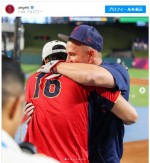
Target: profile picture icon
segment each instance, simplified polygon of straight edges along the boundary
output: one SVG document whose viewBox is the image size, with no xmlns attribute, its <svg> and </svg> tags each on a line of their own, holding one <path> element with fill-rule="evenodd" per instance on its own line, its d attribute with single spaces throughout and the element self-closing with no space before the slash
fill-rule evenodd
<svg viewBox="0 0 150 163">
<path fill-rule="evenodd" d="M 15 11 L 15 7 L 13 5 L 9 4 L 5 7 L 5 11 L 9 14 L 11 14 Z"/>
</svg>

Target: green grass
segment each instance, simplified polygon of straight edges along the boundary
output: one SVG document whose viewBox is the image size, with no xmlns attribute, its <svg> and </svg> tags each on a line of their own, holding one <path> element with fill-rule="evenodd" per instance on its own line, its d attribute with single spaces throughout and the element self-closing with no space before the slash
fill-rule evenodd
<svg viewBox="0 0 150 163">
<path fill-rule="evenodd" d="M 148 92 L 149 87 L 144 85 L 130 85 L 130 96 L 129 100 L 130 102 L 133 106 L 144 107 L 148 106 L 148 94 L 149 90 Z M 130 78 L 144 79 L 148 79 L 148 72 L 149 72 L 148 70 L 140 69 L 136 69 L 130 68 L 132 69 L 129 69 Z M 140 89 L 144 89 L 143 88 L 145 89 L 145 93 L 141 94 L 143 93 L 140 93 Z"/>
<path fill-rule="evenodd" d="M 129 100 L 132 105 L 134 106 L 143 107 L 148 106 L 148 86 L 140 85 L 141 86 L 137 85 L 131 85 L 130 88 L 130 96 Z M 130 78 L 141 78 L 148 79 L 148 70 L 138 69 L 129 69 Z M 22 67 L 23 71 L 29 75 L 30 75 L 36 72 L 36 70 L 41 66 L 37 65 L 34 65 L 24 64 L 20 67 Z M 142 87 L 146 88 L 145 89 L 145 93 L 143 94 L 139 92 L 139 89 Z"/>
<path fill-rule="evenodd" d="M 36 72 L 36 71 L 39 67 L 39 65 L 34 65 L 25 64 L 21 65 L 21 67 L 23 71 L 24 72 L 29 75 L 30 75 Z"/>
<path fill-rule="evenodd" d="M 137 69 L 131 68 L 127 71 L 129 71 L 130 77 L 131 78 L 137 78 L 148 79 L 148 70 L 141 69 Z"/>
<path fill-rule="evenodd" d="M 129 100 L 132 105 L 134 106 L 143 107 L 147 107 L 148 105 L 148 90 L 149 92 L 148 88 L 149 90 L 148 86 L 141 86 L 143 85 L 139 86 L 135 85 L 131 85 L 130 90 L 130 96 Z M 145 89 L 145 93 L 140 93 L 140 90 L 144 88 Z"/>
</svg>

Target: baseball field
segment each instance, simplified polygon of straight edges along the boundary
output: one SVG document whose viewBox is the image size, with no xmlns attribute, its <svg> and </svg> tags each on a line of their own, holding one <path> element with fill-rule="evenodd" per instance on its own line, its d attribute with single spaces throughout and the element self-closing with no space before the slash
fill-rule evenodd
<svg viewBox="0 0 150 163">
<path fill-rule="evenodd" d="M 135 140 L 134 142 L 134 138 L 129 142 L 125 142 L 124 145 L 124 151 L 123 158 L 121 162 L 122 163 L 148 163 L 148 91 L 148 72 L 147 70 L 137 69 L 130 69 L 129 72 L 131 80 L 130 81 L 130 88 L 131 86 L 130 95 L 130 104 L 131 102 L 133 106 L 137 107 L 146 113 L 147 113 L 147 116 L 143 116 L 142 112 L 138 112 L 139 116 L 139 122 L 136 123 L 139 125 L 136 125 L 134 130 L 131 130 L 127 131 L 126 135 L 128 138 L 129 131 L 132 132 L 136 132 L 132 134 L 135 135 Z M 145 132 L 146 135 L 143 139 L 141 131 L 141 127 L 143 128 L 142 132 Z M 138 139 L 137 137 L 138 134 Z M 145 120 L 146 118 L 146 122 Z"/>
</svg>

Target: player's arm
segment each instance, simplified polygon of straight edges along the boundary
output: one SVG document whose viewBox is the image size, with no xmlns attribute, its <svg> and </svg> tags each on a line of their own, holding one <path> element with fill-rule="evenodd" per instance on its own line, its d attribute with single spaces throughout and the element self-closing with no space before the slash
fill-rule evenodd
<svg viewBox="0 0 150 163">
<path fill-rule="evenodd" d="M 57 66 L 56 68 L 57 72 L 61 74 L 70 78 L 78 83 L 88 86 L 97 86 L 101 87 L 114 88 L 116 84 L 115 83 L 114 77 L 112 75 L 108 70 L 102 67 L 95 65 L 91 64 L 77 63 L 70 63 L 60 62 Z"/>
<path fill-rule="evenodd" d="M 98 107 L 100 109 L 105 109 L 106 111 L 111 112 L 117 116 L 120 119 L 124 122 L 124 124 L 128 125 L 136 122 L 138 117 L 138 115 L 134 107 L 124 99 L 120 93 L 120 91 L 116 91 L 116 89 L 101 88 L 97 88 L 95 89 L 97 93 L 96 100 L 96 107 Z"/>
<path fill-rule="evenodd" d="M 136 122 L 138 118 L 138 115 L 134 107 L 129 103 L 120 95 L 119 95 L 112 109 L 111 108 L 111 112 L 121 119 L 124 123 L 124 124 L 129 125 Z"/>
</svg>

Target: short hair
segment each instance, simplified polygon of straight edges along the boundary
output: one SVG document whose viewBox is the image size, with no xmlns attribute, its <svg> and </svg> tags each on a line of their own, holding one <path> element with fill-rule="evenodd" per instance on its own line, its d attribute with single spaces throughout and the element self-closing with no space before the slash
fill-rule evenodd
<svg viewBox="0 0 150 163">
<path fill-rule="evenodd" d="M 10 58 L 7 57 L 3 55 L 2 58 L 2 106 L 4 106 L 6 102 L 8 102 L 10 96 L 14 96 L 18 97 L 23 93 L 24 87 L 25 77 L 24 79 L 24 74 L 21 69 L 19 65 L 14 59 Z"/>
</svg>

